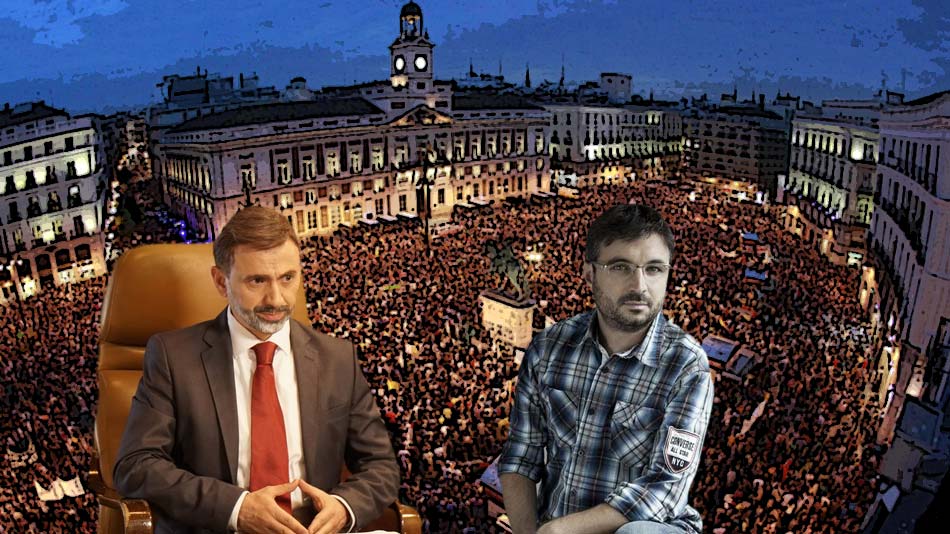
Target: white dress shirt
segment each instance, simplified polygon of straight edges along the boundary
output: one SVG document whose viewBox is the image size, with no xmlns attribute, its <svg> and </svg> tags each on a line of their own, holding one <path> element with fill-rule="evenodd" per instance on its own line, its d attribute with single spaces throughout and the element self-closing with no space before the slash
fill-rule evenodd
<svg viewBox="0 0 950 534">
<path fill-rule="evenodd" d="M 252 347 L 262 342 L 236 319 L 229 308 L 227 316 L 232 351 L 238 427 L 238 463 L 235 484 L 243 488 L 248 488 L 250 472 L 251 452 L 251 413 L 252 379 L 258 362 Z M 304 478 L 305 474 L 298 389 L 290 337 L 290 321 L 266 340 L 278 345 L 272 362 L 275 378 L 275 384 L 284 422 L 288 456 L 288 481 Z M 305 501 L 301 489 L 297 488 L 291 494 L 291 504 L 293 515 L 299 519 L 309 516 L 311 504 L 309 498 Z M 236 532 L 239 512 L 248 491 L 244 491 L 236 503 L 229 518 L 229 528 Z M 333 494 L 345 507 L 349 519 L 349 531 L 355 523 L 352 510 L 343 498 Z"/>
</svg>

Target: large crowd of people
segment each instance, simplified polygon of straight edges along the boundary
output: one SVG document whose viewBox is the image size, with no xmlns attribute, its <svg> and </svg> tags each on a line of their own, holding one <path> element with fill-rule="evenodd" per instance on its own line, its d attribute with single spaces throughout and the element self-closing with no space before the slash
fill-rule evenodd
<svg viewBox="0 0 950 534">
<path fill-rule="evenodd" d="M 61 500 L 40 501 L 35 484 L 47 491 L 61 480 L 70 480 L 78 476 L 85 487 L 93 450 L 93 422 L 97 394 L 96 381 L 98 319 L 106 278 L 100 278 L 49 288 L 23 302 L 15 300 L 0 308 L 0 383 L 3 393 L 0 397 L 0 436 L 4 455 L 0 468 L 0 533 L 64 533 L 91 534 L 96 532 L 96 502 L 91 492 L 75 497 L 64 496 Z"/>
<path fill-rule="evenodd" d="M 425 244 L 418 221 L 353 228 L 303 240 L 304 273 L 310 316 L 316 329 L 350 339 L 359 346 L 362 365 L 378 400 L 402 469 L 401 499 L 419 508 L 427 532 L 489 532 L 497 529 L 487 515 L 490 496 L 478 479 L 504 444 L 517 370 L 509 347 L 495 343 L 481 324 L 479 297 L 481 290 L 505 286 L 484 252 L 486 242 L 510 243 L 519 258 L 529 251 L 540 253 L 525 265 L 531 296 L 537 301 L 535 328 L 587 310 L 594 304 L 581 276 L 585 235 L 591 219 L 612 205 L 631 201 L 649 204 L 663 213 L 677 235 L 677 249 L 665 308 L 668 316 L 699 340 L 711 334 L 734 340 L 757 355 L 744 376 L 719 379 L 702 464 L 692 494 L 693 505 L 702 512 L 708 532 L 820 533 L 857 531 L 873 498 L 879 450 L 873 445 L 880 414 L 868 384 L 879 379 L 870 358 L 866 321 L 856 299 L 859 271 L 831 264 L 783 229 L 774 209 L 735 200 L 719 190 L 703 190 L 691 197 L 675 184 L 643 182 L 583 189 L 578 199 L 554 198 L 454 213 L 457 230 Z M 0 468 L 0 529 L 46 532 L 93 532 L 95 503 L 89 495 L 40 505 L 32 479 L 45 486 L 58 476 L 83 475 L 88 466 L 95 398 L 96 330 L 104 278 L 52 290 L 0 310 L 5 326 L 0 338 L 0 365 L 5 393 L 3 408 L 15 416 L 3 422 L 2 437 L 8 449 L 22 451 L 33 442 L 40 458 L 25 469 Z M 742 244 L 742 232 L 755 232 L 768 257 Z M 768 272 L 765 285 L 743 276 L 747 266 Z M 176 237 L 156 230 L 137 241 L 154 242 Z"/>
</svg>

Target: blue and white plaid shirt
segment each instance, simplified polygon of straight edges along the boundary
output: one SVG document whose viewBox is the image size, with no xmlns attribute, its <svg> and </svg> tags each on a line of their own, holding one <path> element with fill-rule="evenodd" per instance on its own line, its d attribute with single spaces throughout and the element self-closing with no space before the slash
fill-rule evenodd
<svg viewBox="0 0 950 534">
<path fill-rule="evenodd" d="M 688 491 L 698 468 L 700 453 L 712 406 L 713 386 L 706 354 L 697 341 L 659 313 L 641 344 L 623 354 L 609 356 L 597 340 L 595 311 L 590 311 L 557 323 L 535 336 L 522 361 L 511 419 L 510 433 L 499 462 L 499 473 L 518 473 L 542 484 L 537 509 L 540 522 L 586 510 L 605 502 L 631 521 L 644 520 L 676 525 L 688 531 L 701 532 L 703 522 L 698 512 L 688 505 Z"/>
</svg>

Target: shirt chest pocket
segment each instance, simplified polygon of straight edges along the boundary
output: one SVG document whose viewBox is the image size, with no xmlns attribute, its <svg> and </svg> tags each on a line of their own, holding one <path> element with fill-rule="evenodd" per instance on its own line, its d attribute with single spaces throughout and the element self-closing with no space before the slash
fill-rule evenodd
<svg viewBox="0 0 950 534">
<path fill-rule="evenodd" d="M 577 405 L 578 397 L 575 393 L 547 386 L 546 407 L 550 431 L 560 447 L 573 447 L 576 435 L 577 415 L 578 409 Z"/>
<path fill-rule="evenodd" d="M 628 468 L 648 460 L 655 442 L 663 415 L 662 411 L 655 408 L 636 405 L 617 400 L 612 413 L 610 427 L 612 451 L 619 462 Z"/>
</svg>

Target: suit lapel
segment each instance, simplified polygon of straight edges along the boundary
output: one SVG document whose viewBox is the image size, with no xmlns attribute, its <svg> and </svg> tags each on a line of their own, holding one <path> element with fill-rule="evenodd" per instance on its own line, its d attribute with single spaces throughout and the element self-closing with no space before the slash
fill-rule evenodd
<svg viewBox="0 0 950 534">
<path fill-rule="evenodd" d="M 234 385 L 233 361 L 230 336 L 227 324 L 227 307 L 206 330 L 204 340 L 208 345 L 201 355 L 204 368 L 214 402 L 218 422 L 225 448 L 232 484 L 236 481 L 238 458 L 238 443 L 239 437 L 236 408 L 236 396 Z"/>
<path fill-rule="evenodd" d="M 318 460 L 316 456 L 318 434 L 317 414 L 322 413 L 320 405 L 319 394 L 317 386 L 320 373 L 320 364 L 316 344 L 311 342 L 311 338 L 300 324 L 291 319 L 291 328 L 290 335 L 296 374 L 298 394 L 302 444 L 305 464 L 308 480 L 314 480 Z"/>
</svg>

